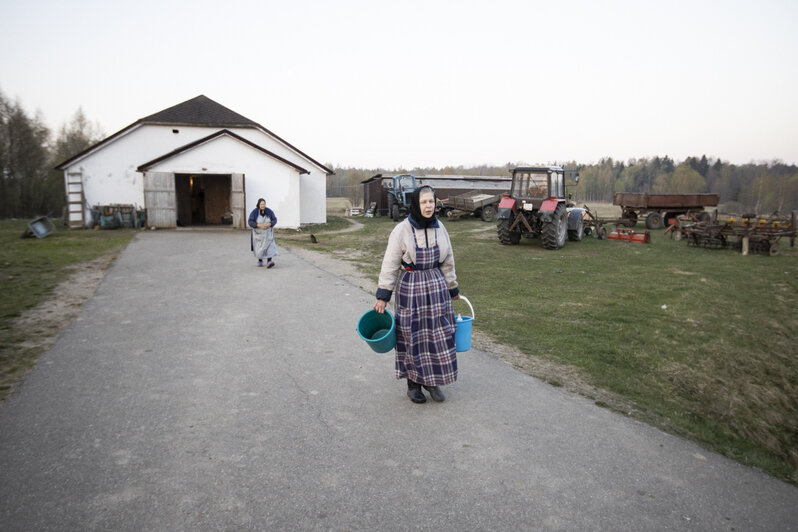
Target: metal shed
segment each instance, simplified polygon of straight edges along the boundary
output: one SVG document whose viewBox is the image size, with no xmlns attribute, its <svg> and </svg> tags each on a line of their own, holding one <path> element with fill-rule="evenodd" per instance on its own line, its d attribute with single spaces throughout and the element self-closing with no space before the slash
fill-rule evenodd
<svg viewBox="0 0 798 532">
<path fill-rule="evenodd" d="M 479 176 L 457 175 L 428 175 L 420 176 L 416 176 L 418 184 L 429 185 L 434 188 L 439 199 L 445 199 L 472 191 L 477 190 L 496 193 L 509 192 L 512 180 L 511 176 Z M 388 215 L 388 203 L 387 192 L 391 188 L 394 175 L 377 174 L 361 182 L 364 188 L 364 207 L 368 208 L 372 202 L 376 203 L 376 212 L 382 215 Z"/>
</svg>

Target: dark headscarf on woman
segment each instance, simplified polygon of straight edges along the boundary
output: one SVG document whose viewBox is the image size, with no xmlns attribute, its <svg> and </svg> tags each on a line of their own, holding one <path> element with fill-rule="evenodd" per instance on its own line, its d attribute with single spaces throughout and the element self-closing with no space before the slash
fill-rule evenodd
<svg viewBox="0 0 798 532">
<path fill-rule="evenodd" d="M 256 205 L 259 210 L 260 215 L 264 216 L 266 215 L 266 211 L 264 207 L 264 209 L 260 209 L 260 203 L 263 202 L 265 206 L 265 199 L 263 198 L 259 198 L 256 204 Z"/>
<path fill-rule="evenodd" d="M 437 221 L 434 211 L 430 218 L 426 218 L 422 215 L 420 207 L 420 197 L 423 192 L 431 192 L 435 195 L 434 189 L 429 186 L 422 186 L 410 194 L 410 214 L 414 221 L 422 228 L 426 228 L 435 224 Z"/>
</svg>

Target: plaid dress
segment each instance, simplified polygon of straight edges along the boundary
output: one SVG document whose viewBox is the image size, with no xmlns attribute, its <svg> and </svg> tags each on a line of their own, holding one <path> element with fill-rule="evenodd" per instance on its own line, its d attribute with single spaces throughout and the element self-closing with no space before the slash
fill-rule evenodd
<svg viewBox="0 0 798 532">
<path fill-rule="evenodd" d="M 430 248 L 420 248 L 416 240 L 415 232 L 411 228 L 416 248 L 416 260 L 412 270 L 402 270 L 396 289 L 396 330 L 397 336 L 395 369 L 397 379 L 408 378 L 413 381 L 428 386 L 446 385 L 455 381 L 457 377 L 457 364 L 454 335 L 455 326 L 452 302 L 444 277 L 439 268 L 440 254 L 436 236 L 435 245 Z"/>
</svg>

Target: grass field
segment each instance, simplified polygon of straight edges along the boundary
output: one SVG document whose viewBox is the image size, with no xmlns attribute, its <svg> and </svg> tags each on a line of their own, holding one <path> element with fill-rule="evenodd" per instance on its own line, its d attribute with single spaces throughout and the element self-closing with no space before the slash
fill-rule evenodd
<svg viewBox="0 0 798 532">
<path fill-rule="evenodd" d="M 519 246 L 499 245 L 494 225 L 467 218 L 445 223 L 453 240 L 460 288 L 478 310 L 475 328 L 502 343 L 516 347 L 528 356 L 542 358 L 576 370 L 589 382 L 635 404 L 633 416 L 698 442 L 704 446 L 795 483 L 798 479 L 798 250 L 781 241 L 782 254 L 775 257 L 689 247 L 685 241 L 673 241 L 661 231 L 653 231 L 651 245 L 586 238 L 556 251 L 543 250 L 538 240 L 523 239 Z M 366 274 L 376 279 L 388 235 L 394 224 L 387 218 L 358 218 L 366 227 L 355 233 L 328 234 L 312 249 L 339 253 L 350 249 L 351 261 Z"/>
<path fill-rule="evenodd" d="M 28 331 L 15 327 L 15 323 L 25 310 L 35 307 L 62 281 L 68 277 L 77 266 L 108 254 L 116 254 L 124 248 L 134 234 L 133 230 L 95 231 L 66 231 L 55 220 L 58 229 L 43 239 L 20 237 L 27 227 L 27 221 L 0 221 L 0 324 L 0 401 L 4 398 L 12 387 L 35 363 L 43 350 L 37 346 L 27 346 Z"/>
</svg>

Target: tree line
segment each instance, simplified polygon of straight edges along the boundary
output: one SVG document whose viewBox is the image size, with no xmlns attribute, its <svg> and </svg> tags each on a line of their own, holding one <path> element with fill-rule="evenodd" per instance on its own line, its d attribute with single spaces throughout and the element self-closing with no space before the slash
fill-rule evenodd
<svg viewBox="0 0 798 532">
<path fill-rule="evenodd" d="M 42 215 L 61 216 L 66 203 L 66 194 L 63 172 L 52 168 L 57 164 L 86 149 L 105 137 L 98 126 L 90 123 L 79 108 L 70 122 L 63 125 L 55 135 L 49 130 L 40 114 L 30 115 L 19 101 L 10 101 L 0 90 L 0 219 L 11 218 L 28 218 Z"/>
<path fill-rule="evenodd" d="M 573 161 L 556 163 L 571 171 L 567 175 L 579 174 L 579 184 L 568 189 L 577 203 L 612 203 L 614 192 L 657 193 L 714 193 L 720 196 L 720 209 L 724 212 L 769 214 L 775 212 L 785 213 L 798 209 L 798 166 L 785 164 L 779 161 L 751 163 L 738 165 L 703 155 L 699 157 L 692 156 L 678 162 L 667 156 L 631 159 L 626 162 L 605 158 L 594 164 L 583 164 Z M 387 169 L 334 168 L 336 174 L 328 178 L 327 195 L 333 197 L 348 197 L 354 205 L 362 205 L 363 197 L 362 181 L 379 173 L 390 175 L 401 173 L 412 173 L 418 175 L 440 175 L 509 176 L 513 167 L 528 165 L 525 161 L 497 166 L 483 165 L 474 167 L 450 166 L 439 168 L 429 167 Z"/>
<path fill-rule="evenodd" d="M 576 165 L 580 173 L 579 196 L 580 201 L 611 202 L 613 192 L 662 193 L 714 193 L 719 195 L 721 211 L 737 213 L 750 212 L 765 214 L 776 212 L 786 213 L 798 208 L 798 166 L 785 164 L 779 161 L 764 162 L 736 165 L 718 159 L 710 160 L 704 155 L 700 157 L 691 156 L 678 163 L 667 156 L 630 160 L 626 163 L 607 158 L 594 165 Z"/>
<path fill-rule="evenodd" d="M 715 193 L 720 195 L 721 209 L 727 212 L 785 213 L 798 208 L 798 167 L 777 161 L 752 163 L 737 165 L 704 155 L 677 162 L 668 156 L 633 159 L 624 162 L 606 158 L 594 164 L 582 164 L 575 161 L 560 162 L 571 174 L 579 172 L 580 183 L 570 189 L 577 203 L 611 203 L 614 192 L 683 193 Z M 79 108 L 69 123 L 63 125 L 55 135 L 48 129 L 39 113 L 30 116 L 19 101 L 10 101 L 0 90 L 0 218 L 23 218 L 46 214 L 60 217 L 67 200 L 63 172 L 52 167 L 101 141 L 104 136 L 99 127 L 89 122 Z M 336 173 L 327 179 L 327 197 L 348 197 L 353 205 L 363 205 L 363 181 L 377 174 L 413 173 L 419 175 L 509 176 L 512 168 L 528 164 L 524 162 L 508 163 L 502 166 L 495 165 L 400 168 L 337 168 L 328 164 Z"/>
</svg>

